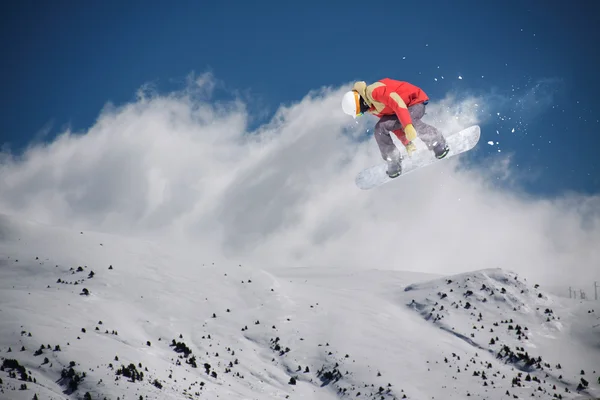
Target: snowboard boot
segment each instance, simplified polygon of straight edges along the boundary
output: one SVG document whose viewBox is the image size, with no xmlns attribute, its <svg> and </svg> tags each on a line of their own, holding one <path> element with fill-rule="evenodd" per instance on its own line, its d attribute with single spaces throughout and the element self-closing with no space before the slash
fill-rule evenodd
<svg viewBox="0 0 600 400">
<path fill-rule="evenodd" d="M 386 161 L 387 161 L 387 170 L 386 172 L 389 178 L 395 178 L 397 177 L 401 174 L 402 170 L 402 165 L 401 163 L 402 159 L 400 154 L 398 153 L 394 153 L 394 154 L 388 157 Z"/>
<path fill-rule="evenodd" d="M 449 148 L 447 144 L 445 143 L 436 143 L 433 148 L 433 151 L 437 159 L 443 159 L 449 152 Z"/>
</svg>

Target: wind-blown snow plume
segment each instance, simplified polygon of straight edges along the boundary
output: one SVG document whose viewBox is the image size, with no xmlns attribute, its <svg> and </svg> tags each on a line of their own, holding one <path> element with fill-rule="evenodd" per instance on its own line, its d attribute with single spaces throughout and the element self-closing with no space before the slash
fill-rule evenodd
<svg viewBox="0 0 600 400">
<path fill-rule="evenodd" d="M 496 187 L 489 174 L 500 166 L 508 177 L 516 174 L 500 155 L 496 164 L 458 169 L 461 159 L 444 161 L 375 191 L 363 192 L 354 187 L 354 175 L 361 169 L 381 160 L 374 140 L 356 141 L 376 121 L 368 116 L 357 124 L 341 112 L 339 99 L 348 86 L 315 90 L 297 103 L 281 107 L 271 120 L 252 131 L 248 128 L 251 117 L 243 100 L 215 101 L 221 87 L 206 73 L 179 92 L 162 95 L 143 89 L 135 102 L 118 107 L 107 105 L 94 125 L 83 133 L 64 132 L 49 143 L 32 145 L 21 157 L 4 154 L 0 168 L 0 211 L 49 223 L 122 234 L 163 236 L 173 240 L 188 240 L 214 252 L 263 265 L 303 265 L 396 268 L 436 272 L 459 272 L 487 266 L 502 267 L 543 277 L 586 282 L 600 263 L 600 255 L 591 244 L 600 242 L 599 197 L 571 196 L 560 199 L 535 199 Z M 451 94 L 445 99 L 432 99 L 426 118 L 447 133 L 478 122 L 486 109 L 486 96 L 455 101 Z"/>
</svg>

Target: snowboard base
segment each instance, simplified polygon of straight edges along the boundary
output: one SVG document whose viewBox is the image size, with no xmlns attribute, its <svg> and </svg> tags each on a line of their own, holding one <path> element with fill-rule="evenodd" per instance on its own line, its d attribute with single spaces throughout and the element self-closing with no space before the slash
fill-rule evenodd
<svg viewBox="0 0 600 400">
<path fill-rule="evenodd" d="M 386 172 L 388 164 L 384 162 L 367 168 L 358 173 L 355 180 L 356 186 L 363 190 L 368 190 L 382 185 L 393 180 L 397 180 L 409 173 L 437 162 L 445 160 L 457 155 L 468 151 L 474 148 L 477 144 L 480 138 L 480 128 L 477 124 L 445 137 L 450 150 L 444 159 L 439 160 L 434 156 L 433 152 L 425 148 L 420 149 L 413 153 L 411 157 L 405 156 L 402 162 L 402 174 L 395 178 L 389 178 Z"/>
</svg>

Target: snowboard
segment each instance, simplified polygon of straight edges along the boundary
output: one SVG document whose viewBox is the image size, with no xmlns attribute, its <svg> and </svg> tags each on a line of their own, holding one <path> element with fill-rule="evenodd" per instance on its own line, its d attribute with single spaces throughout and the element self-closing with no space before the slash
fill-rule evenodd
<svg viewBox="0 0 600 400">
<path fill-rule="evenodd" d="M 409 173 L 437 162 L 445 160 L 457 155 L 468 151 L 474 148 L 477 144 L 480 138 L 480 126 L 474 125 L 445 137 L 450 150 L 449 153 L 441 160 L 435 158 L 434 153 L 425 147 L 419 149 L 413 153 L 411 157 L 405 155 L 402 161 L 402 174 L 395 178 L 391 178 L 386 174 L 387 166 L 385 162 L 367 168 L 358 173 L 355 180 L 357 187 L 363 190 L 368 190 L 382 185 L 393 180 L 397 180 Z"/>
</svg>

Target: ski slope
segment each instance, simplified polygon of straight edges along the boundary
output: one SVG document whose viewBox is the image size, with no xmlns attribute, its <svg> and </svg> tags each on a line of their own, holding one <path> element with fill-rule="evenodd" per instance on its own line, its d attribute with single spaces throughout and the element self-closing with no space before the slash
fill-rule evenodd
<svg viewBox="0 0 600 400">
<path fill-rule="evenodd" d="M 412 272 L 351 270 L 343 267 L 262 269 L 221 259 L 205 259 L 200 248 L 181 248 L 124 237 L 52 227 L 0 216 L 0 399 L 83 399 L 314 399 L 526 399 L 588 399 L 600 396 L 600 309 L 598 303 L 556 298 L 522 276 L 499 269 L 484 269 L 454 276 L 427 275 Z"/>
</svg>

